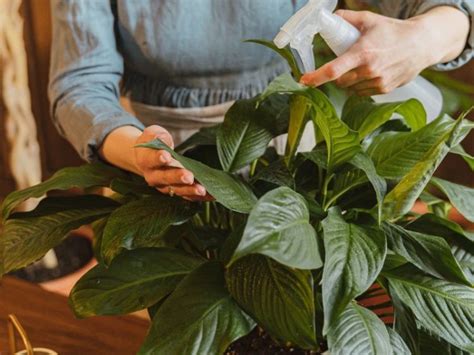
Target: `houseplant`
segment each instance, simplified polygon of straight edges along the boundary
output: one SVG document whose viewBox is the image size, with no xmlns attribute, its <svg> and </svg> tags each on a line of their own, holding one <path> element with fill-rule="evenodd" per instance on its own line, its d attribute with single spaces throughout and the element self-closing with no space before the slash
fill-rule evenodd
<svg viewBox="0 0 474 355">
<path fill-rule="evenodd" d="M 100 163 L 61 170 L 42 184 L 8 195 L 1 210 L 5 229 L 0 239 L 0 271 L 2 275 L 37 260 L 75 228 L 93 222 L 95 233 L 95 252 L 100 263 L 80 279 L 70 294 L 70 304 L 77 317 L 124 314 L 147 308 L 153 321 L 140 353 L 181 354 L 211 354 L 224 352 L 230 344 L 252 331 L 257 324 L 278 343 L 321 353 L 327 346 L 332 354 L 409 354 L 432 353 L 433 346 L 442 353 L 474 352 L 474 236 L 446 218 L 446 203 L 430 194 L 432 186 L 441 191 L 466 218 L 474 222 L 474 190 L 432 177 L 434 171 L 448 153 L 461 154 L 469 163 L 473 160 L 459 145 L 473 127 L 464 114 L 456 120 L 445 115 L 427 125 L 423 107 L 416 101 L 376 105 L 370 98 L 351 97 L 345 104 L 341 119 L 323 91 L 297 84 L 300 74 L 290 50 L 277 50 L 288 60 L 293 73 L 277 77 L 259 97 L 235 102 L 221 125 L 201 130 L 173 152 L 158 139 L 141 146 L 153 149 L 164 149 L 192 173 L 214 198 L 215 202 L 193 203 L 159 194 L 140 177 Z M 357 300 L 371 295 L 372 284 L 377 283 L 389 293 L 395 312 L 395 325 L 387 327 L 370 309 L 359 306 Z M 28 198 L 39 197 L 51 190 L 63 190 L 75 187 L 87 189 L 98 186 L 109 187 L 116 193 L 109 198 L 90 194 L 72 197 L 45 197 L 34 211 L 12 213 L 16 205 Z M 319 144 L 310 153 L 296 153 L 302 131 L 308 121 L 313 121 Z M 288 132 L 286 153 L 280 157 L 269 144 L 273 137 Z M 432 212 L 421 217 L 409 211 L 419 197 L 429 204 Z M 401 119 L 390 120 L 396 112 Z"/>
</svg>

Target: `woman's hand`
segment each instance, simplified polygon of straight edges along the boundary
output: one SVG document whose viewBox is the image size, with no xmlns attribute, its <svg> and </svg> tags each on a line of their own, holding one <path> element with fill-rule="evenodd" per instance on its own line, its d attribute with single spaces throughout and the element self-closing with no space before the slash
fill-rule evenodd
<svg viewBox="0 0 474 355">
<path fill-rule="evenodd" d="M 177 195 L 189 200 L 210 200 L 210 196 L 207 194 L 206 189 L 195 181 L 193 173 L 183 168 L 177 161 L 173 159 L 169 153 L 163 150 L 153 150 L 146 148 L 135 148 L 135 164 L 149 185 L 156 188 L 164 194 Z M 172 138 L 168 131 L 162 127 L 157 125 L 153 125 L 146 128 L 140 136 L 136 139 L 136 144 L 146 143 L 158 138 L 170 147 L 174 149 L 174 143 Z"/>
<path fill-rule="evenodd" d="M 158 138 L 173 149 L 174 146 L 173 139 L 167 130 L 157 125 L 153 125 L 146 128 L 143 132 L 137 128 L 132 126 L 123 126 L 115 129 L 107 136 L 99 150 L 101 157 L 108 162 L 123 169 L 127 170 L 144 177 L 148 184 L 165 194 L 172 195 L 178 195 L 188 200 L 199 201 L 207 201 L 213 199 L 207 193 L 204 187 L 196 182 L 192 173 L 184 168 L 165 151 L 154 150 L 147 148 L 135 148 L 137 144 L 148 142 Z"/>
<path fill-rule="evenodd" d="M 399 20 L 364 11 L 359 12 L 344 10 L 337 11 L 337 14 L 358 28 L 361 33 L 359 41 L 346 53 L 315 71 L 304 75 L 301 79 L 301 83 L 312 86 L 319 86 L 334 79 L 338 86 L 351 90 L 361 96 L 369 96 L 388 93 L 396 88 L 409 82 L 413 79 L 424 69 L 435 64 L 449 61 L 457 57 L 465 47 L 469 30 L 469 19 L 464 13 L 452 7 L 442 6 L 434 9 L 422 15 L 406 20 Z"/>
</svg>

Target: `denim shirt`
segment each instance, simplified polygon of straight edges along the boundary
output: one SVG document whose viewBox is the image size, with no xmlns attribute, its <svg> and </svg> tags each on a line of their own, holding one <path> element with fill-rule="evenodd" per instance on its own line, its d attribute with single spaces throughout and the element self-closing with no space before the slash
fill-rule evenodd
<svg viewBox="0 0 474 355">
<path fill-rule="evenodd" d="M 253 96 L 262 91 L 271 79 L 289 69 L 269 50 L 257 45 L 241 42 L 250 38 L 273 38 L 281 26 L 306 0 L 129 0 L 52 0 L 53 34 L 49 92 L 53 119 L 60 133 L 67 138 L 84 159 L 90 161 L 98 158 L 97 152 L 106 136 L 114 129 L 128 124 L 143 129 L 142 123 L 122 108 L 119 101 L 121 90 L 134 101 L 152 105 L 175 107 L 201 107 Z M 410 0 L 375 1 L 386 15 L 404 18 L 426 11 L 434 6 L 445 4 L 456 6 L 472 16 L 474 8 L 473 0 L 464 1 Z M 473 34 L 465 52 L 457 60 L 439 67 L 445 69 L 457 68 L 473 57 Z"/>
</svg>

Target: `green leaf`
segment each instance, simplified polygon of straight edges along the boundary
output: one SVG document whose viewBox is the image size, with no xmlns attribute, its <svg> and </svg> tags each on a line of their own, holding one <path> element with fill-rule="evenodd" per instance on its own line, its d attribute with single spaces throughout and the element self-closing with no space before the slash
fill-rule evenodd
<svg viewBox="0 0 474 355">
<path fill-rule="evenodd" d="M 328 158 L 327 152 L 327 148 L 325 147 L 318 146 L 313 149 L 313 150 L 309 152 L 304 152 L 300 154 L 306 159 L 309 160 L 315 164 L 319 167 L 320 167 L 327 170 L 327 162 Z"/>
<path fill-rule="evenodd" d="M 303 94 L 308 88 L 294 80 L 290 73 L 285 73 L 275 78 L 275 79 L 271 82 L 260 96 L 260 102 L 262 102 L 272 95 L 277 94 L 292 94 L 299 93 Z"/>
<path fill-rule="evenodd" d="M 159 246 L 161 238 L 168 230 L 170 226 L 180 224 L 184 222 L 194 215 L 197 211 L 196 207 L 190 203 L 179 198 L 173 198 L 163 195 L 156 195 L 142 198 L 124 205 L 115 210 L 108 218 L 103 234 L 101 249 L 102 258 L 107 265 L 124 249 L 130 250 L 145 247 Z"/>
<path fill-rule="evenodd" d="M 24 267 L 44 256 L 49 250 L 59 244 L 68 234 L 72 230 L 101 218 L 110 213 L 119 206 L 116 202 L 104 197 L 92 195 L 71 197 L 51 197 L 43 199 L 34 211 L 29 212 L 15 213 L 6 221 L 0 240 L 0 250 L 3 250 L 3 256 L 0 260 L 3 264 L 4 273 Z"/>
<path fill-rule="evenodd" d="M 358 133 L 350 129 L 338 116 L 332 104 L 324 93 L 317 89 L 304 86 L 298 83 L 288 74 L 283 74 L 270 83 L 265 92 L 261 94 L 260 101 L 276 93 L 297 95 L 306 97 L 312 104 L 314 115 L 312 118 L 326 142 L 328 153 L 328 171 L 330 173 L 337 167 L 349 160 L 361 150 Z"/>
<path fill-rule="evenodd" d="M 474 222 L 474 188 L 472 188 L 453 183 L 439 178 L 431 178 L 431 183 L 442 191 L 446 195 L 457 210 L 467 219 L 471 222 Z"/>
<path fill-rule="evenodd" d="M 443 339 L 433 334 L 429 331 L 425 329 L 420 329 L 420 347 L 421 349 L 420 354 L 425 355 L 441 354 L 446 355 L 472 355 L 472 352 L 464 351 L 447 342 Z"/>
<path fill-rule="evenodd" d="M 304 349 L 313 349 L 318 346 L 315 338 L 313 281 L 311 272 L 307 271 L 289 268 L 261 255 L 250 255 L 239 260 L 227 270 L 226 278 L 229 291 L 241 307 L 249 314 L 271 335 L 281 341 L 293 343 Z"/>
<path fill-rule="evenodd" d="M 254 328 L 255 324 L 239 307 L 231 297 L 225 287 L 224 273 L 219 262 L 209 262 L 202 265 L 190 273 L 160 307 L 155 315 L 146 339 L 138 354 L 222 354 L 232 342 L 247 334 Z"/>
<path fill-rule="evenodd" d="M 388 333 L 390 338 L 390 342 L 393 350 L 393 353 L 397 355 L 411 355 L 411 352 L 407 345 L 404 341 L 403 339 L 397 332 L 390 328 L 387 328 Z"/>
<path fill-rule="evenodd" d="M 290 115 L 288 131 L 288 135 L 285 156 L 285 161 L 288 166 L 291 166 L 300 143 L 303 133 L 308 122 L 310 118 L 308 112 L 311 108 L 311 104 L 306 97 L 297 95 L 290 98 Z"/>
<path fill-rule="evenodd" d="M 165 150 L 169 152 L 173 158 L 180 162 L 184 167 L 192 172 L 196 178 L 217 201 L 229 209 L 237 212 L 248 213 L 252 208 L 256 201 L 256 197 L 247 185 L 236 177 L 225 172 L 211 168 L 197 161 L 185 157 L 175 152 L 160 140 L 156 140 L 138 146 L 159 150 Z"/>
<path fill-rule="evenodd" d="M 357 153 L 361 151 L 361 147 L 359 143 L 358 133 L 350 129 L 338 116 L 333 106 L 325 94 L 318 89 L 309 88 L 306 93 L 310 98 L 313 104 L 316 114 L 313 118 L 314 123 L 318 126 L 326 143 L 328 155 L 328 174 L 331 174 L 335 168 L 352 159 Z"/>
<path fill-rule="evenodd" d="M 197 146 L 208 145 L 217 145 L 217 133 L 221 125 L 222 124 L 218 124 L 210 127 L 204 127 L 184 141 L 180 145 L 175 148 L 176 151 L 180 153 L 184 152 L 189 149 Z"/>
<path fill-rule="evenodd" d="M 461 156 L 465 161 L 468 165 L 472 172 L 473 170 L 474 172 L 474 156 L 471 155 L 465 151 L 461 144 L 457 144 L 459 145 L 453 147 L 450 151 L 450 153 L 451 153 Z"/>
<path fill-rule="evenodd" d="M 406 122 L 411 129 L 415 131 L 426 125 L 426 113 L 422 104 L 418 100 L 413 99 L 403 102 L 388 103 L 376 104 L 372 98 L 361 98 L 353 95 L 346 103 L 343 111 L 342 120 L 352 129 L 359 132 L 360 140 L 367 136 L 392 118 L 395 113 L 397 113 L 404 117 Z"/>
<path fill-rule="evenodd" d="M 287 186 L 293 188 L 295 187 L 295 181 L 293 176 L 288 168 L 281 159 L 273 162 L 269 165 L 262 169 L 257 172 L 251 180 L 253 183 L 257 181 L 264 181 L 279 186 Z"/>
<path fill-rule="evenodd" d="M 403 303 L 399 298 L 395 292 L 390 289 L 390 296 L 394 310 L 394 328 L 397 332 L 403 339 L 405 343 L 409 348 L 411 352 L 415 355 L 420 355 L 420 334 L 416 320 L 415 316 L 411 310 L 406 306 Z"/>
<path fill-rule="evenodd" d="M 436 120 L 415 132 L 388 132 L 381 134 L 375 138 L 369 147 L 367 152 L 374 162 L 377 170 L 378 174 L 387 179 L 398 180 L 402 178 L 406 175 L 429 154 L 431 150 L 447 140 L 446 135 L 452 131 L 454 126 L 454 121 L 446 116 Z"/>
<path fill-rule="evenodd" d="M 377 172 L 373 163 L 369 156 L 363 152 L 359 152 L 348 162 L 358 169 L 339 174 L 336 176 L 333 190 L 333 195 L 330 201 L 335 200 L 344 194 L 369 181 L 372 185 L 376 194 L 378 204 L 377 208 L 378 208 L 379 223 L 380 223 L 382 210 L 382 205 L 385 194 L 387 190 L 387 184 L 385 180 L 377 174 Z"/>
<path fill-rule="evenodd" d="M 131 313 L 152 306 L 173 291 L 179 282 L 190 272 L 201 264 L 203 260 L 190 256 L 179 250 L 164 248 L 145 248 L 126 252 L 118 256 L 108 268 L 103 264 L 99 264 L 85 274 L 76 284 L 70 293 L 70 303 L 76 315 L 82 318 L 98 315 L 115 315 Z"/>
<path fill-rule="evenodd" d="M 444 134 L 439 137 L 425 153 L 420 156 L 418 161 L 414 164 L 408 172 L 390 192 L 385 196 L 383 207 L 383 215 L 385 219 L 392 220 L 396 219 L 410 211 L 417 199 L 423 191 L 437 168 L 449 151 L 453 140 L 459 136 L 459 129 L 461 128 L 462 120 L 448 124 L 444 130 Z M 423 128 L 414 133 L 423 131 Z M 441 122 L 439 120 L 433 122 Z"/>
<path fill-rule="evenodd" d="M 398 269 L 384 272 L 384 276 L 388 278 L 391 289 L 396 292 L 401 301 L 410 308 L 421 325 L 456 346 L 467 351 L 474 351 L 474 292 L 473 288 L 426 276 L 412 266 L 405 266 Z"/>
<path fill-rule="evenodd" d="M 387 250 L 385 237 L 380 230 L 373 228 L 365 228 L 345 222 L 337 209 L 333 208 L 329 210 L 328 216 L 322 223 L 324 234 L 325 258 L 322 282 L 323 301 L 325 314 L 324 334 L 338 318 L 352 300 L 367 290 L 375 281 L 383 266 Z"/>
<path fill-rule="evenodd" d="M 424 234 L 413 231 L 407 230 L 400 226 L 393 224 L 385 223 L 383 229 L 387 237 L 389 248 L 425 272 L 439 278 L 443 278 L 449 281 L 461 283 L 471 286 L 471 284 L 467 279 L 461 267 L 455 257 L 454 257 L 448 244 L 443 238 L 432 235 Z"/>
<path fill-rule="evenodd" d="M 259 97 L 235 102 L 227 112 L 223 123 L 217 131 L 217 147 L 221 164 L 225 171 L 233 172 L 247 165 L 264 154 L 272 138 L 285 132 L 287 128 L 289 111 L 287 97 L 280 95 L 276 95 L 269 98 L 257 107 Z"/>
<path fill-rule="evenodd" d="M 259 39 L 250 39 L 243 42 L 254 43 L 259 44 L 271 49 L 276 52 L 285 59 L 288 63 L 292 72 L 294 77 L 299 81 L 302 75 L 302 74 L 294 57 L 290 48 L 286 47 L 281 49 L 276 46 L 272 41 L 263 40 Z"/>
<path fill-rule="evenodd" d="M 126 178 L 121 177 L 115 178 L 110 182 L 110 187 L 113 191 L 125 196 L 131 196 L 140 197 L 143 195 L 156 195 L 160 194 L 156 189 L 148 185 L 144 178 L 140 176 L 130 173 L 128 177 Z"/>
<path fill-rule="evenodd" d="M 444 219 L 433 214 L 425 214 L 414 220 L 405 227 L 408 229 L 429 234 L 436 235 L 442 237 L 450 244 L 452 253 L 459 263 L 471 283 L 474 284 L 474 239 L 472 235 L 462 229 L 459 225 L 452 221 Z"/>
<path fill-rule="evenodd" d="M 263 254 L 287 266 L 302 269 L 315 269 L 322 266 L 316 236 L 316 232 L 309 222 L 309 211 L 305 200 L 301 195 L 286 187 L 280 187 L 265 194 L 257 203 L 250 213 L 242 238 L 232 258 L 231 263 L 249 254 Z"/>
<path fill-rule="evenodd" d="M 2 214 L 4 222 L 8 218 L 14 208 L 22 202 L 30 198 L 37 198 L 41 197 L 51 190 L 67 190 L 71 188 L 88 188 L 98 186 L 109 186 L 112 179 L 119 177 L 127 178 L 127 173 L 117 168 L 101 163 L 95 163 L 76 167 L 66 168 L 58 171 L 49 179 L 39 184 L 26 189 L 13 192 L 6 197 L 2 205 Z"/>
<path fill-rule="evenodd" d="M 329 331 L 328 336 L 328 341 L 329 351 L 331 355 L 361 354 L 367 355 L 388 355 L 393 354 L 389 335 L 385 326 L 381 320 L 372 312 L 354 303 L 350 303 L 336 321 Z"/>
</svg>

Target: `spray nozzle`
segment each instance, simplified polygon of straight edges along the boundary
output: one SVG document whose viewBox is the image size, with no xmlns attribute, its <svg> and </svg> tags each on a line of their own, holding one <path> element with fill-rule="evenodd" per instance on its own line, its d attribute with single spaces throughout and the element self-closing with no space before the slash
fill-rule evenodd
<svg viewBox="0 0 474 355">
<path fill-rule="evenodd" d="M 313 38 L 319 32 L 331 48 L 339 55 L 342 50 L 346 50 L 358 39 L 360 35 L 359 31 L 340 17 L 332 14 L 337 4 L 337 0 L 308 0 L 310 1 L 291 17 L 285 24 L 274 40 L 275 45 L 281 49 L 288 45 L 298 53 L 303 67 L 303 72 L 308 72 L 314 70 L 315 66 L 313 50 Z"/>
</svg>

